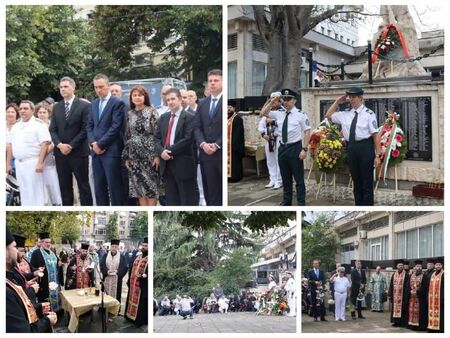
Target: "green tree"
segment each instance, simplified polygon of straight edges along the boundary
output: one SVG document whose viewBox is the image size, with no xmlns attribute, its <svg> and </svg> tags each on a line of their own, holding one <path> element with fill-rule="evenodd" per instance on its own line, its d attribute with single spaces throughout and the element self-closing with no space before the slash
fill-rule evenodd
<svg viewBox="0 0 450 338">
<path fill-rule="evenodd" d="M 131 238 L 137 241 L 141 241 L 145 238 L 143 237 L 148 237 L 148 213 L 146 212 L 138 212 L 136 216 L 133 221 L 133 228 L 130 235 Z"/>
<path fill-rule="evenodd" d="M 320 214 L 312 223 L 302 224 L 302 271 L 308 270 L 311 266 L 312 259 L 320 259 L 324 270 L 335 266 L 336 259 L 335 259 L 337 251 L 339 247 L 339 238 L 334 229 L 334 217 L 331 217 L 330 214 Z"/>
<path fill-rule="evenodd" d="M 213 68 L 221 68 L 222 62 L 222 6 L 125 6 L 96 6 L 93 18 L 93 24 L 96 34 L 96 45 L 104 52 L 99 55 L 100 60 L 105 55 L 113 57 L 117 62 L 118 68 L 129 68 L 134 64 L 133 53 L 136 46 L 143 42 L 154 52 L 168 52 L 165 61 L 171 61 L 172 76 L 176 76 L 181 73 L 187 74 L 192 72 L 193 78 L 193 86 L 198 88 L 206 80 L 208 71 Z"/>
<path fill-rule="evenodd" d="M 106 226 L 106 238 L 110 241 L 113 239 L 117 239 L 119 238 L 118 227 L 118 212 L 115 212 L 110 215 L 108 222 Z"/>
<path fill-rule="evenodd" d="M 18 101 L 25 98 L 37 101 L 41 100 L 50 95 L 57 93 L 59 79 L 65 75 L 77 78 L 84 68 L 87 61 L 91 59 L 89 51 L 92 37 L 86 20 L 75 18 L 76 12 L 72 6 L 62 5 L 40 6 L 9 5 L 6 10 L 6 75 L 7 101 Z"/>
<path fill-rule="evenodd" d="M 10 230 L 14 234 L 18 234 L 30 239 L 36 239 L 38 233 L 48 231 L 54 243 L 61 243 L 62 241 L 66 241 L 72 243 L 78 240 L 81 234 L 82 219 L 80 216 L 84 213 L 76 212 L 61 212 L 49 211 L 45 212 L 15 211 L 14 212 L 8 211 L 6 214 L 6 223 Z"/>
</svg>

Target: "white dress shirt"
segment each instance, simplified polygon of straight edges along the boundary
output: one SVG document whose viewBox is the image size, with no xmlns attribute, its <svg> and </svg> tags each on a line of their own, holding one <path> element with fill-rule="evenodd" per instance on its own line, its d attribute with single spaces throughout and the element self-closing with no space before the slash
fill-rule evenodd
<svg viewBox="0 0 450 338">
<path fill-rule="evenodd" d="M 358 117 L 355 132 L 355 141 L 360 141 L 371 137 L 374 133 L 378 133 L 378 124 L 376 115 L 374 112 L 363 105 L 361 105 L 356 111 L 358 113 Z M 341 125 L 343 134 L 346 141 L 349 141 L 351 124 L 355 114 L 355 109 L 351 109 L 343 111 L 337 111 L 333 114 L 331 118 L 332 122 Z"/>
</svg>

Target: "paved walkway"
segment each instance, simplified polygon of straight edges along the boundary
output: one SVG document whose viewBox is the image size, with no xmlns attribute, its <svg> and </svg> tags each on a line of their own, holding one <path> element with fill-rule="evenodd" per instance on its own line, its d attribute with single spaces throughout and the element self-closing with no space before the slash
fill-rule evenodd
<svg viewBox="0 0 450 338">
<path fill-rule="evenodd" d="M 282 200 L 282 188 L 276 190 L 263 188 L 268 182 L 268 178 L 258 178 L 255 176 L 246 177 L 239 182 L 228 184 L 228 204 L 232 206 L 249 206 L 253 205 L 262 206 L 277 206 Z M 330 182 L 326 185 L 321 184 L 320 193 L 316 196 L 318 189 L 318 185 L 312 176 L 311 179 L 305 182 L 306 186 L 306 205 L 323 206 L 329 205 L 342 206 L 350 206 L 354 205 L 354 201 L 352 188 L 345 184 L 336 183 L 335 194 L 333 186 Z M 443 200 L 423 198 L 417 198 L 413 196 L 411 190 L 398 190 L 397 194 L 393 189 L 381 188 L 381 183 L 375 195 L 375 205 L 390 206 L 412 206 L 416 205 L 429 206 L 443 205 Z M 295 191 L 295 181 L 294 183 L 294 198 L 293 202 L 296 206 Z"/>
<path fill-rule="evenodd" d="M 390 321 L 390 312 L 379 313 L 368 310 L 362 312 L 366 319 L 362 319 L 352 320 L 349 311 L 346 312 L 346 321 L 342 322 L 343 321 L 336 322 L 333 314 L 328 315 L 326 316 L 327 322 L 314 322 L 313 318 L 305 314 L 302 314 L 302 333 L 367 333 L 414 333 L 417 331 L 413 331 L 406 328 L 398 327 L 393 327 Z"/>
<path fill-rule="evenodd" d="M 283 316 L 256 316 L 256 313 L 240 312 L 242 313 L 214 314 L 196 314 L 192 320 L 188 319 L 184 320 L 179 316 L 157 316 L 153 318 L 154 333 L 296 333 L 296 318 Z"/>
</svg>

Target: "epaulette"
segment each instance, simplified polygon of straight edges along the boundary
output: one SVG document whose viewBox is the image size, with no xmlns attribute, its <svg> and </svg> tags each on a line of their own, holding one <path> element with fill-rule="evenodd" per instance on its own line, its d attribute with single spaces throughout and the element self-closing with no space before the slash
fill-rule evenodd
<svg viewBox="0 0 450 338">
<path fill-rule="evenodd" d="M 366 108 L 366 112 L 368 112 L 370 114 L 374 114 L 374 112 L 368 108 Z"/>
</svg>

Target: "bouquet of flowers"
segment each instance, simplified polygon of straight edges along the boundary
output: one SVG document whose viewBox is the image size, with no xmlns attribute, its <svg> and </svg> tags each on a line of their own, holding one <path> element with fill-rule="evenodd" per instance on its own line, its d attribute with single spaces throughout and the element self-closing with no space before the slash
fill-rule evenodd
<svg viewBox="0 0 450 338">
<path fill-rule="evenodd" d="M 381 33 L 377 40 L 375 44 L 375 48 L 374 53 L 372 56 L 372 63 L 375 63 L 379 55 L 380 56 L 388 56 L 392 51 L 401 46 L 405 59 L 410 59 L 409 51 L 406 44 L 406 41 L 401 31 L 393 24 L 388 24 L 385 28 Z"/>
<path fill-rule="evenodd" d="M 277 315 L 283 315 L 284 312 L 289 310 L 285 293 L 281 292 L 281 290 L 277 288 L 273 291 L 272 298 L 273 303 L 272 310 L 272 314 Z"/>
<path fill-rule="evenodd" d="M 381 174 L 385 179 L 388 166 L 399 164 L 406 158 L 407 148 L 407 141 L 406 136 L 400 125 L 399 118 L 400 120 L 400 115 L 395 112 L 386 112 L 386 119 L 380 130 L 380 144 L 381 148 L 380 155 L 380 166 L 377 175 L 377 179 L 381 179 Z"/>
<path fill-rule="evenodd" d="M 345 155 L 344 140 L 336 125 L 327 119 L 325 119 L 312 133 L 309 144 L 310 153 L 314 159 L 314 164 L 323 172 L 334 172 L 338 169 L 343 167 L 345 160 Z"/>
</svg>

